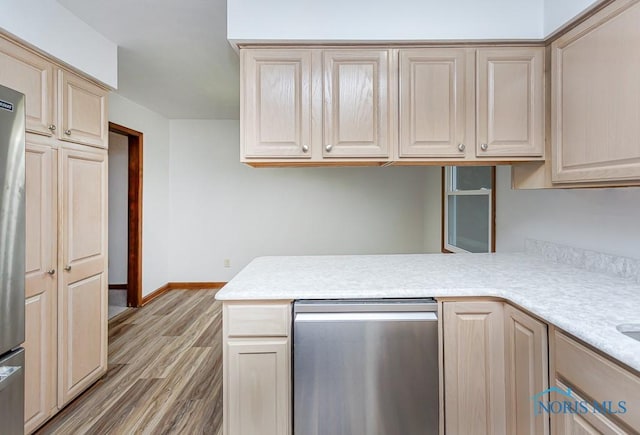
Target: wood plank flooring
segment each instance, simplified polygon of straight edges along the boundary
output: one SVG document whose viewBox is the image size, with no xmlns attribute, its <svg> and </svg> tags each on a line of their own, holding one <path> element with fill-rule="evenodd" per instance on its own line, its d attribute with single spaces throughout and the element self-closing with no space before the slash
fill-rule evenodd
<svg viewBox="0 0 640 435">
<path fill-rule="evenodd" d="M 214 299 L 216 290 L 171 290 L 141 309 L 131 309 L 109 321 L 109 367 L 106 375 L 64 409 L 36 433 L 43 434 L 222 434 L 222 323 L 221 304 Z"/>
</svg>

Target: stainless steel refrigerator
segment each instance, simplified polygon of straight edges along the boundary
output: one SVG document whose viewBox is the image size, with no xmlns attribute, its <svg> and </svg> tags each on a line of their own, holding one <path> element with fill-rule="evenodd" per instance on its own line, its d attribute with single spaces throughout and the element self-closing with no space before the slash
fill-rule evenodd
<svg viewBox="0 0 640 435">
<path fill-rule="evenodd" d="M 24 417 L 24 350 L 20 346 L 25 338 L 25 170 L 25 95 L 0 85 L 0 433 L 10 435 L 23 433 Z"/>
</svg>

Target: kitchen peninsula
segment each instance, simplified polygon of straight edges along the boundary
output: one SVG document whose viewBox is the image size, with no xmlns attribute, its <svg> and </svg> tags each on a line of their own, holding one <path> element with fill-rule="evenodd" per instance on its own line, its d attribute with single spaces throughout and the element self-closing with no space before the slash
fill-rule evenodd
<svg viewBox="0 0 640 435">
<path fill-rule="evenodd" d="M 640 342 L 622 334 L 616 326 L 640 323 L 640 286 L 633 261 L 568 249 L 556 259 L 568 258 L 573 262 L 571 266 L 530 254 L 406 255 L 280 257 L 263 257 L 254 260 L 218 293 L 217 298 L 223 301 L 224 330 L 225 434 L 248 434 L 259 427 L 261 433 L 288 434 L 291 429 L 291 302 L 302 299 L 437 298 L 440 322 L 441 404 L 440 432 L 454 433 L 478 423 L 463 415 L 464 409 L 453 410 L 447 407 L 447 396 L 457 388 L 453 374 L 484 361 L 484 375 L 495 382 L 481 382 L 456 393 L 471 394 L 476 405 L 486 404 L 480 424 L 497 433 L 513 433 L 525 423 L 537 433 L 548 433 L 549 418 L 532 421 L 528 396 L 517 399 L 528 401 L 523 411 L 514 409 L 513 416 L 500 405 L 515 406 L 515 395 L 535 395 L 549 386 L 573 388 L 593 400 L 626 400 L 628 413 L 614 417 L 596 414 L 551 416 L 551 423 L 571 427 L 579 416 L 595 427 L 619 427 L 623 432 L 640 430 Z M 483 330 L 470 333 L 471 322 L 465 323 L 465 314 L 473 314 L 475 325 Z M 577 357 L 583 363 L 579 373 L 570 366 Z M 446 365 L 452 361 L 463 364 L 454 370 Z M 578 257 L 582 259 L 584 268 L 575 267 Z M 481 338 L 480 342 L 463 342 L 472 337 Z M 623 276 L 613 276 L 603 271 L 614 271 Z"/>
</svg>

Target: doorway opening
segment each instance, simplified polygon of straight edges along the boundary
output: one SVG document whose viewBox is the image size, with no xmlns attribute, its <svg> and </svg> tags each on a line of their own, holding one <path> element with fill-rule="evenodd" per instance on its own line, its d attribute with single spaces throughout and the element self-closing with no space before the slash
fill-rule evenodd
<svg viewBox="0 0 640 435">
<path fill-rule="evenodd" d="M 109 278 L 109 290 L 126 290 L 126 307 L 140 307 L 142 303 L 142 177 L 143 147 L 143 133 L 115 123 L 109 122 L 109 129 L 110 135 L 117 139 L 114 144 L 120 143 L 119 148 L 114 146 L 114 153 L 121 153 L 120 158 L 122 162 L 121 172 L 126 172 L 126 210 L 124 210 L 124 201 L 120 201 L 123 206 L 122 214 L 126 216 L 127 221 L 125 226 L 124 219 L 119 220 L 126 228 L 126 237 L 121 237 L 121 246 L 126 245 L 126 249 L 116 253 L 116 259 L 120 264 L 120 275 L 116 278 L 118 281 L 126 279 L 126 283 L 114 282 Z M 110 253 L 110 270 L 112 261 L 111 252 Z M 122 229 L 120 236 L 124 235 L 125 230 Z M 112 157 L 110 148 L 110 167 Z M 112 235 L 110 233 L 109 237 L 111 242 Z"/>
</svg>

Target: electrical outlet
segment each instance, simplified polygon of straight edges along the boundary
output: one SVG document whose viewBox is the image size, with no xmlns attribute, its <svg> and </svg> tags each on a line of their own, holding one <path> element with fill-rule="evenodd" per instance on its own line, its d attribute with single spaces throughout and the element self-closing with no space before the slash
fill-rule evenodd
<svg viewBox="0 0 640 435">
<path fill-rule="evenodd" d="M 226 268 L 230 268 L 231 266 L 231 264 L 230 259 L 224 259 L 224 267 Z"/>
</svg>

